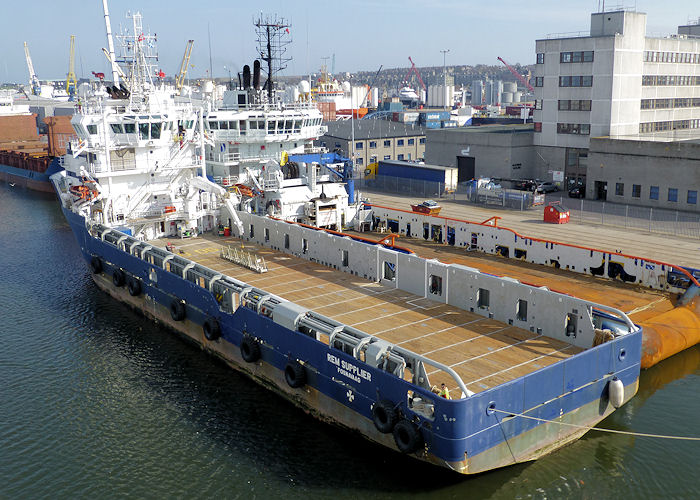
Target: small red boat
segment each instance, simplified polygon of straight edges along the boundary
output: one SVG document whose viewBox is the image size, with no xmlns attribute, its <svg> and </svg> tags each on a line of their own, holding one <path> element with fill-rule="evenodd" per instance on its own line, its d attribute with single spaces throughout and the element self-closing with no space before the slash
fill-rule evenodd
<svg viewBox="0 0 700 500">
<path fill-rule="evenodd" d="M 431 200 L 427 200 L 417 205 L 411 205 L 412 211 L 429 215 L 439 215 L 441 208 L 435 201 Z"/>
</svg>

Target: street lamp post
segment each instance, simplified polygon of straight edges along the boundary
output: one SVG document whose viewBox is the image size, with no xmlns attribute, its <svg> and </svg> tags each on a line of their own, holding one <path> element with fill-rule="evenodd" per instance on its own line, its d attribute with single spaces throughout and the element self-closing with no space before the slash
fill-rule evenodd
<svg viewBox="0 0 700 500">
<path fill-rule="evenodd" d="M 229 77 L 229 90 L 233 89 L 232 88 L 232 81 L 231 70 L 225 65 L 223 66 L 224 70 L 228 71 Z"/>
<path fill-rule="evenodd" d="M 444 105 L 445 110 L 447 110 L 447 103 L 448 95 L 446 83 L 446 55 L 449 51 L 449 49 L 444 49 L 439 51 L 444 54 L 443 55 L 443 71 L 444 83 L 443 87 Z"/>
</svg>

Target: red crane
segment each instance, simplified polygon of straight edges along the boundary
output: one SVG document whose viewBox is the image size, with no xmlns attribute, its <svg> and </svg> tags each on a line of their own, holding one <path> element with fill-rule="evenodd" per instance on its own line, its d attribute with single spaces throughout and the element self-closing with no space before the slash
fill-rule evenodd
<svg viewBox="0 0 700 500">
<path fill-rule="evenodd" d="M 407 74 L 404 80 L 408 83 L 411 73 L 415 73 L 420 84 L 423 89 L 423 90 L 427 91 L 427 89 L 415 65 L 410 56 L 408 58 L 412 65 Z"/>
<path fill-rule="evenodd" d="M 103 81 L 105 77 L 105 76 L 103 72 L 94 72 L 93 70 L 92 74 L 101 81 Z"/>
<path fill-rule="evenodd" d="M 503 59 L 501 57 L 497 57 L 497 59 L 503 63 L 508 69 L 521 83 L 527 87 L 530 92 L 534 92 L 534 89 L 526 79 L 521 75 L 513 68 Z"/>
</svg>

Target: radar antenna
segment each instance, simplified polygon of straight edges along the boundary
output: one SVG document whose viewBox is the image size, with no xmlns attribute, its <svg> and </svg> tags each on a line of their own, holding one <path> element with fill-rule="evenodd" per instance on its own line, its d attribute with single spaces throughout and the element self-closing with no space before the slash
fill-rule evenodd
<svg viewBox="0 0 700 500">
<path fill-rule="evenodd" d="M 273 86 L 273 76 L 287 67 L 287 64 L 292 58 L 286 55 L 287 46 L 291 41 L 290 29 L 291 25 L 283 18 L 279 18 L 276 16 L 264 16 L 261 14 L 254 24 L 256 28 L 258 51 L 262 60 L 267 63 L 267 80 L 263 88 L 267 90 L 268 100 L 272 102 Z"/>
</svg>

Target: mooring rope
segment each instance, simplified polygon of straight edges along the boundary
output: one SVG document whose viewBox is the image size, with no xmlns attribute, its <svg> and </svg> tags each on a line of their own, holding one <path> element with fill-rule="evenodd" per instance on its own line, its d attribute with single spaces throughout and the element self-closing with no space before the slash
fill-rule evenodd
<svg viewBox="0 0 700 500">
<path fill-rule="evenodd" d="M 628 435 L 642 437 L 646 437 L 667 439 L 693 441 L 700 441 L 700 437 L 682 436 L 671 436 L 667 435 L 643 433 L 602 428 L 586 426 L 551 420 L 505 411 L 494 408 L 490 408 L 491 411 L 497 412 L 511 416 L 515 416 L 538 421 L 557 424 L 581 429 L 592 430 L 611 433 Z"/>
</svg>

